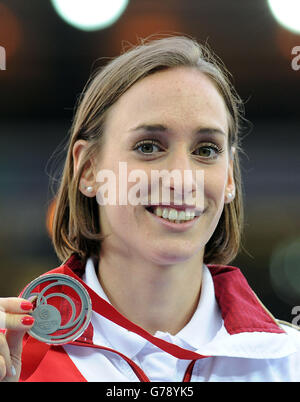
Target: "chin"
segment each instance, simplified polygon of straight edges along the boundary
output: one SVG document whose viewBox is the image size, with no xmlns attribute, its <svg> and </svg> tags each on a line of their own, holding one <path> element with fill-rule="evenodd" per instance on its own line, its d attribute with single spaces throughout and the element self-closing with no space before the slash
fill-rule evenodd
<svg viewBox="0 0 300 402">
<path fill-rule="evenodd" d="M 191 248 L 174 246 L 175 247 L 169 248 L 165 247 L 165 248 L 155 251 L 153 249 L 153 252 L 150 258 L 155 263 L 159 265 L 170 265 L 183 263 L 194 257 L 197 251 L 199 251 L 198 247 L 196 252 L 192 252 Z"/>
</svg>

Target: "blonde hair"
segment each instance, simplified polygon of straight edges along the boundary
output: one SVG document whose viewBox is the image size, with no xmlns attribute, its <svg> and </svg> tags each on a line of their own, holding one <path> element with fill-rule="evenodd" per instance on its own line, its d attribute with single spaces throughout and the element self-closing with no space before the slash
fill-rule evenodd
<svg viewBox="0 0 300 402">
<path fill-rule="evenodd" d="M 235 199 L 230 203 L 225 205 L 216 229 L 205 247 L 204 262 L 208 264 L 217 263 L 226 264 L 235 258 L 240 248 L 243 225 L 243 207 L 240 166 L 239 161 L 241 123 L 243 118 L 243 103 L 230 82 L 229 74 L 223 64 L 209 48 L 198 43 L 194 39 L 184 36 L 173 36 L 152 40 L 143 40 L 137 45 L 124 52 L 92 75 L 86 85 L 80 97 L 71 130 L 66 159 L 58 191 L 55 198 L 56 206 L 53 220 L 52 235 L 53 244 L 58 257 L 62 261 L 69 257 L 74 252 L 79 254 L 83 260 L 92 255 L 99 256 L 102 238 L 99 222 L 99 206 L 95 198 L 86 197 L 79 190 L 79 183 L 84 167 L 95 151 L 100 152 L 102 147 L 105 129 L 105 121 L 108 110 L 128 89 L 138 81 L 149 75 L 161 70 L 183 66 L 195 68 L 208 76 L 218 89 L 226 104 L 229 120 L 229 127 L 228 146 L 236 148 L 233 158 L 233 172 L 236 189 Z M 89 143 L 76 176 L 74 170 L 72 152 L 74 144 L 78 139 L 84 139 Z"/>
</svg>

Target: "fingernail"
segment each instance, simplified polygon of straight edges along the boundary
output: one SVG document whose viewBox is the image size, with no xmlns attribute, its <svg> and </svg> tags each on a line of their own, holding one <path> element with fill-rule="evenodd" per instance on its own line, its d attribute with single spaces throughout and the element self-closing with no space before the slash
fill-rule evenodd
<svg viewBox="0 0 300 402">
<path fill-rule="evenodd" d="M 33 303 L 38 297 L 37 295 L 33 295 L 35 296 L 30 296 L 28 299 L 29 302 Z"/>
<path fill-rule="evenodd" d="M 23 325 L 28 325 L 28 326 L 33 324 L 34 322 L 34 318 L 30 316 L 27 316 L 23 317 L 21 321 Z"/>
<path fill-rule="evenodd" d="M 14 366 L 11 366 L 11 370 L 12 376 L 15 376 L 16 374 L 16 370 Z"/>
<path fill-rule="evenodd" d="M 28 311 L 32 309 L 33 307 L 32 303 L 28 301 L 26 302 L 22 302 L 21 305 L 21 309 L 26 310 L 24 311 Z"/>
</svg>

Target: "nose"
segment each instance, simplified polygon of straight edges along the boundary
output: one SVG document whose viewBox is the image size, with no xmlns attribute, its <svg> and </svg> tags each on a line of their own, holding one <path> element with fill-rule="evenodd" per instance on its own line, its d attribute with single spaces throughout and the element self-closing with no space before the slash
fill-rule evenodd
<svg viewBox="0 0 300 402">
<path fill-rule="evenodd" d="M 189 151 L 182 145 L 177 147 L 172 153 L 170 153 L 164 165 L 165 175 L 163 175 L 162 186 L 164 192 L 170 194 L 171 201 L 179 204 L 181 203 L 190 205 L 202 209 L 204 204 L 204 173 L 203 169 L 196 168 Z M 165 179 L 169 177 L 169 181 Z"/>
</svg>

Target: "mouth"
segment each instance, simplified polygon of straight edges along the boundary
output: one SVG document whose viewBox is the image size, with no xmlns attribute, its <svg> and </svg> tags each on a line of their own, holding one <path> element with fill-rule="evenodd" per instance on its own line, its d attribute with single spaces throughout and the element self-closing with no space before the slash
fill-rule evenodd
<svg viewBox="0 0 300 402">
<path fill-rule="evenodd" d="M 186 227 L 190 227 L 197 220 L 198 220 L 201 214 L 199 211 L 191 208 L 175 208 L 168 206 L 146 206 L 145 209 L 157 220 L 176 227 L 182 227 L 183 230 L 185 226 Z"/>
</svg>

